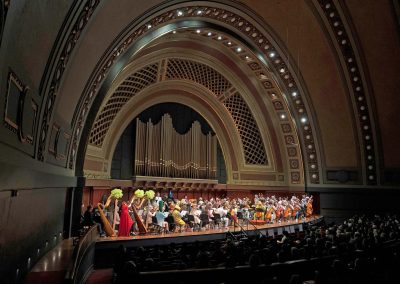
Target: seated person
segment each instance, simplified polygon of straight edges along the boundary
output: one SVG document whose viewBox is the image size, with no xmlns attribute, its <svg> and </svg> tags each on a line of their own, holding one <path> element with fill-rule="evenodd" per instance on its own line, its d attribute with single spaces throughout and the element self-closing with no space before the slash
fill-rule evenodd
<svg viewBox="0 0 400 284">
<path fill-rule="evenodd" d="M 83 216 L 83 220 L 81 224 L 84 227 L 89 227 L 93 225 L 94 225 L 93 216 L 93 207 L 92 205 L 88 205 L 86 211 L 85 211 Z"/>
<path fill-rule="evenodd" d="M 152 218 L 156 215 L 156 211 L 154 207 L 153 206 L 149 206 L 146 219 L 146 229 L 148 229 L 149 225 L 153 223 Z"/>
<path fill-rule="evenodd" d="M 169 230 L 169 226 L 168 222 L 165 221 L 166 216 L 165 215 L 163 212 L 157 211 L 155 215 L 155 216 L 157 220 L 157 224 L 164 229 L 164 232 L 168 232 Z"/>
<path fill-rule="evenodd" d="M 172 216 L 174 220 L 175 224 L 181 227 L 185 225 L 186 224 L 183 220 L 180 214 L 180 208 L 177 204 L 176 206 L 175 204 L 174 209 L 172 212 Z"/>
<path fill-rule="evenodd" d="M 193 215 L 194 217 L 194 223 L 196 224 L 200 224 L 201 220 L 200 219 L 201 210 L 198 209 L 198 205 L 197 204 L 193 204 L 192 207 L 191 212 L 190 210 L 190 215 Z"/>
<path fill-rule="evenodd" d="M 90 227 L 96 224 L 100 225 L 98 227 L 98 228 L 100 236 L 104 236 L 104 232 L 102 226 L 103 226 L 99 216 L 95 216 L 93 211 L 93 207 L 92 205 L 88 205 L 83 217 L 83 220 L 81 224 L 82 227 Z"/>
<path fill-rule="evenodd" d="M 227 217 L 228 209 L 222 205 L 220 205 L 215 211 L 215 213 L 220 215 L 221 217 L 221 222 L 222 222 L 224 227 L 228 227 L 229 222 L 229 218 Z"/>
</svg>

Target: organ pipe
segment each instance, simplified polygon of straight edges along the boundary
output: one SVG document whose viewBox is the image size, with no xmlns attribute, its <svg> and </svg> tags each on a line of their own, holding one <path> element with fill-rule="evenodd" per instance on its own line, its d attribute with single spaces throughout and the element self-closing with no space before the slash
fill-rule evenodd
<svg viewBox="0 0 400 284">
<path fill-rule="evenodd" d="M 181 135 L 174 129 L 171 116 L 165 113 L 162 117 L 160 122 L 154 125 L 151 121 L 143 122 L 138 118 L 136 122 L 135 164 L 134 167 L 135 175 L 184 178 L 205 179 L 216 179 L 217 147 L 217 140 L 216 136 L 209 133 L 205 135 L 201 132 L 201 126 L 199 122 L 195 121 L 187 133 Z"/>
</svg>

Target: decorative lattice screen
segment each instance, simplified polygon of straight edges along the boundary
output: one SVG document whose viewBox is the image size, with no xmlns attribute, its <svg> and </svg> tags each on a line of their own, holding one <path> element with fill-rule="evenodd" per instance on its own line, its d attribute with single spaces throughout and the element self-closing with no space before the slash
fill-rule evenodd
<svg viewBox="0 0 400 284">
<path fill-rule="evenodd" d="M 219 73 L 210 67 L 206 65 L 196 62 L 188 60 L 176 59 L 170 59 L 168 63 L 166 75 L 166 79 L 172 79 L 177 80 L 177 79 L 193 81 L 204 86 L 217 96 L 221 95 L 231 86 L 230 82 L 226 79 Z"/>
<path fill-rule="evenodd" d="M 249 108 L 241 96 L 237 92 L 223 102 L 225 106 L 230 113 L 234 121 L 241 138 L 243 144 L 245 156 L 246 163 L 249 164 L 263 165 L 267 164 L 267 159 L 261 137 L 259 130 L 257 126 Z"/>
<path fill-rule="evenodd" d="M 220 98 L 233 119 L 242 141 L 246 164 L 263 165 L 267 164 L 267 157 L 259 130 L 252 114 L 247 104 L 239 93 L 230 94 L 229 89 L 233 86 L 225 77 L 212 68 L 204 64 L 195 61 L 173 58 L 168 60 L 165 76 L 165 80 L 188 80 L 202 85 L 208 89 L 218 98 Z M 91 131 L 89 143 L 96 146 L 101 146 L 108 130 L 113 120 L 125 103 L 141 90 L 157 81 L 158 63 L 154 63 L 136 72 L 125 80 L 115 91 L 99 114 Z"/>
<path fill-rule="evenodd" d="M 97 146 L 101 146 L 105 137 L 109 127 L 117 114 L 126 102 L 130 100 L 134 95 L 146 87 L 156 82 L 158 69 L 158 63 L 155 63 L 144 68 L 130 76 L 120 85 L 112 95 L 96 119 L 90 135 L 89 143 Z"/>
</svg>

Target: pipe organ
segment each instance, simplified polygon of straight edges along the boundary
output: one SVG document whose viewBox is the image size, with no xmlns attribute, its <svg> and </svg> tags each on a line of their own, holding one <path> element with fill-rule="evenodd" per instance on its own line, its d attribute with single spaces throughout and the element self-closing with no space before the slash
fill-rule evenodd
<svg viewBox="0 0 400 284">
<path fill-rule="evenodd" d="M 198 121 L 194 121 L 190 129 L 187 133 L 181 135 L 174 129 L 171 116 L 165 113 L 158 124 L 152 124 L 151 119 L 147 122 L 142 122 L 138 117 L 136 121 L 135 158 L 134 170 L 136 176 L 150 176 L 180 178 L 207 179 L 216 179 L 217 152 L 217 140 L 216 136 L 209 133 L 205 135 L 201 130 L 201 126 Z"/>
</svg>

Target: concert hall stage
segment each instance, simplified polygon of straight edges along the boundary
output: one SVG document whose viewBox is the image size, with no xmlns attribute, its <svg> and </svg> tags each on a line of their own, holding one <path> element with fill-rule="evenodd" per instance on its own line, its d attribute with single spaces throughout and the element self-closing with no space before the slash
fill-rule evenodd
<svg viewBox="0 0 400 284">
<path fill-rule="evenodd" d="M 226 238 L 231 233 L 236 234 L 240 233 L 240 228 L 238 227 L 229 226 L 229 228 L 221 228 L 211 229 L 192 232 L 188 232 L 160 234 L 152 234 L 140 235 L 129 237 L 106 237 L 98 239 L 96 243 L 96 252 L 103 250 L 115 249 L 122 245 L 128 248 L 141 246 L 160 245 L 166 245 L 172 243 L 179 243 L 199 241 L 221 240 Z M 314 215 L 304 220 L 298 222 L 294 221 L 291 221 L 273 224 L 258 225 L 256 226 L 250 224 L 242 226 L 247 235 L 252 235 L 261 234 L 270 236 L 281 235 L 284 230 L 293 233 L 297 230 L 301 232 L 305 227 L 319 222 L 323 220 L 323 216 L 318 215 Z"/>
</svg>

